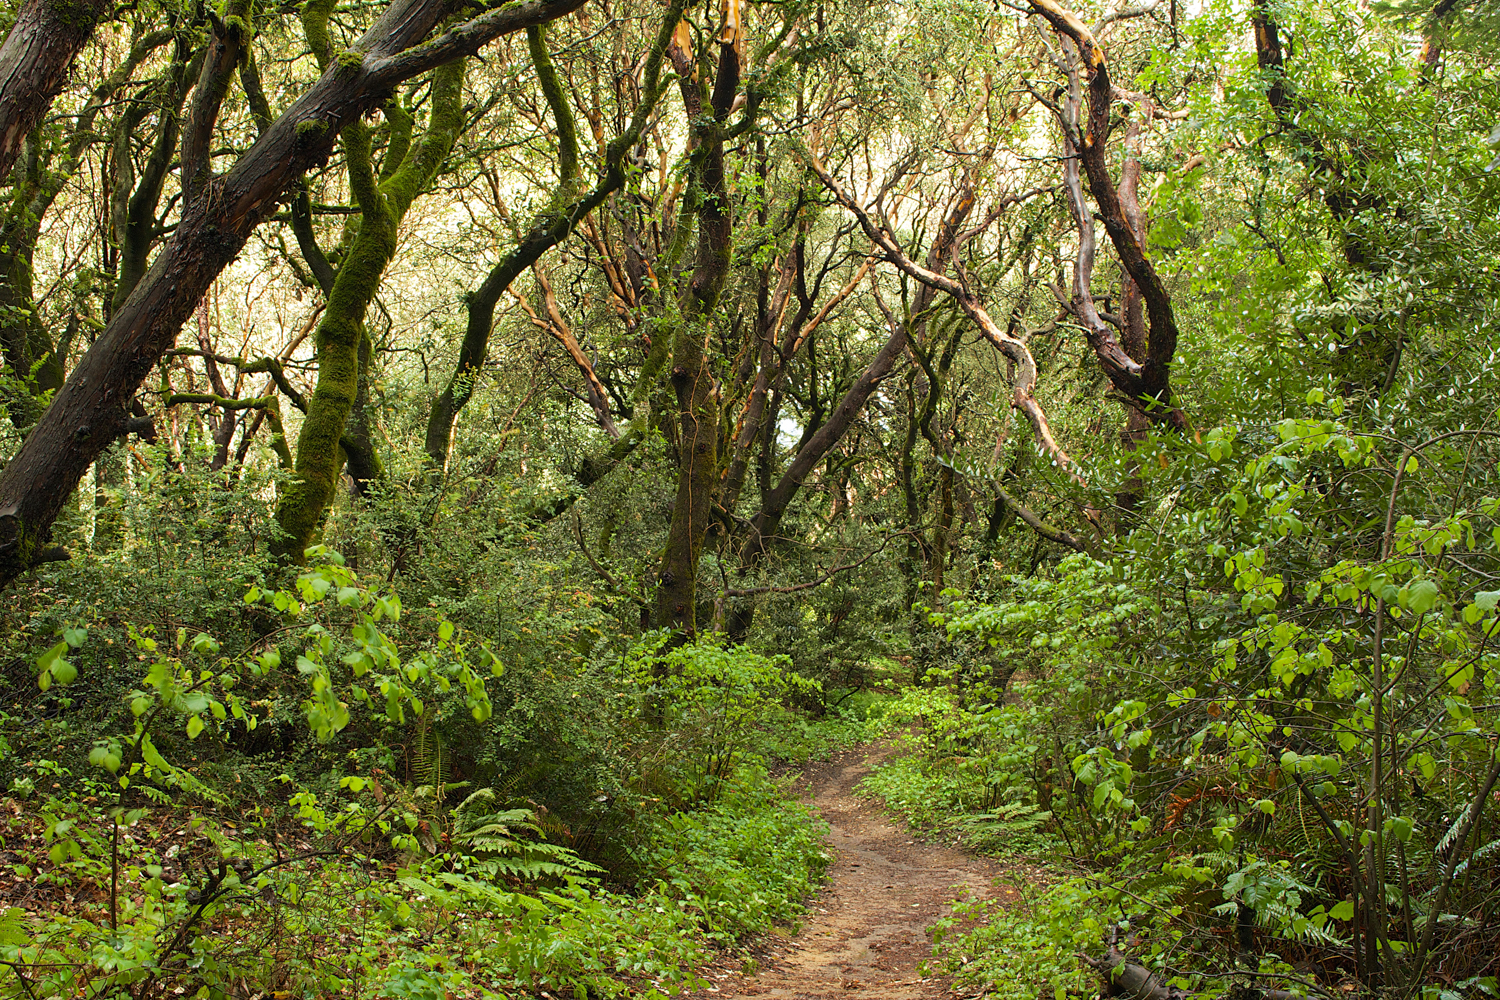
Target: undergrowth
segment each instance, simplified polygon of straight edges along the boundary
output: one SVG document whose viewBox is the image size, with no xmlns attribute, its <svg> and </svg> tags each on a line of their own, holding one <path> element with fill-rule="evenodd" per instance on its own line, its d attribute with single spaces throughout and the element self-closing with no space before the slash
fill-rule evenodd
<svg viewBox="0 0 1500 1000">
<path fill-rule="evenodd" d="M 559 810 L 524 794 L 509 765 L 484 763 L 509 753 L 503 730 L 521 713 L 503 698 L 516 662 L 504 663 L 490 644 L 438 612 L 404 613 L 400 599 L 360 576 L 335 553 L 316 549 L 314 562 L 286 589 L 249 587 L 242 603 L 285 624 L 283 643 L 237 653 L 208 633 L 167 635 L 126 624 L 127 644 L 69 625 L 36 664 L 38 683 L 68 714 L 50 725 L 69 764 L 41 756 L 35 735 L 12 719 L 0 735 L 26 735 L 30 752 L 12 761 L 11 798 L 0 803 L 0 884 L 15 903 L 0 912 L 0 996 L 34 999 L 69 997 L 411 997 L 654 996 L 697 985 L 696 968 L 742 939 L 795 921 L 826 868 L 822 824 L 772 772 L 854 740 L 861 723 L 847 712 L 810 721 L 788 706 L 822 691 L 783 656 L 766 656 L 717 637 L 670 647 L 662 634 L 649 635 L 591 668 L 614 697 L 568 698 L 567 713 L 606 724 L 565 784 L 532 779 Z M 281 772 L 252 769 L 234 743 L 264 727 L 301 727 L 327 769 L 307 780 L 287 757 Z M 95 697 L 103 708 L 87 755 L 68 725 L 81 697 Z M 278 719 L 265 692 L 271 685 L 306 696 Z M 117 693 L 115 705 L 88 688 L 103 672 Z"/>
<path fill-rule="evenodd" d="M 973 711 L 962 706 L 954 693 L 945 688 L 916 688 L 872 707 L 866 732 L 891 738 L 897 752 L 860 783 L 860 792 L 877 800 L 912 827 L 951 837 L 978 852 L 1000 855 L 1037 852 L 1052 847 L 1057 839 L 1046 831 L 1052 814 L 1040 804 L 1047 790 L 1035 780 L 1030 767 L 1038 748 L 1024 737 L 1031 708 L 986 704 Z M 986 744 L 981 753 L 981 737 L 992 733 L 1002 736 L 997 749 Z"/>
<path fill-rule="evenodd" d="M 319 852 L 310 837 L 276 837 L 270 827 L 200 813 L 182 831 L 170 817 L 124 817 L 122 888 L 110 917 L 108 859 L 117 831 L 89 820 L 86 802 L 50 802 L 41 823 L 12 800 L 4 838 L 14 853 L 43 838 L 55 849 L 46 861 L 24 870 L 61 905 L 47 918 L 13 906 L 0 920 L 0 957 L 12 967 L 3 995 L 20 997 L 193 995 L 210 998 L 247 994 L 250 987 L 284 996 L 527 997 L 546 991 L 573 997 L 654 996 L 699 984 L 693 971 L 716 952 L 747 936 L 795 922 L 827 866 L 822 825 L 805 806 L 785 800 L 786 787 L 755 766 L 737 770 L 711 807 L 663 816 L 647 866 L 657 874 L 649 886 L 630 892 L 606 884 L 592 866 L 564 848 L 537 842 L 534 818 L 517 809 L 487 815 L 463 849 L 423 858 L 375 856 L 353 850 L 367 830 Z M 309 823 L 331 833 L 337 805 L 303 800 Z M 162 949 L 162 934 L 181 936 L 176 948 Z"/>
</svg>

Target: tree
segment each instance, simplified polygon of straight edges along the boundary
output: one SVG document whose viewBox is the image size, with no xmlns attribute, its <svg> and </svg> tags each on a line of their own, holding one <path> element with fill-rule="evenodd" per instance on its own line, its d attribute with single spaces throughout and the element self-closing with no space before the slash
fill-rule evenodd
<svg viewBox="0 0 1500 1000">
<path fill-rule="evenodd" d="M 529 0 L 480 15 L 429 39 L 447 11 L 435 0 L 396 0 L 352 47 L 335 54 L 319 81 L 268 128 L 225 174 L 212 173 L 206 145 L 228 84 L 242 57 L 251 30 L 243 9 L 222 20 L 203 65 L 183 138 L 182 176 L 189 178 L 179 226 L 134 293 L 125 302 L 68 379 L 19 452 L 0 474 L 0 582 L 8 582 L 33 565 L 43 553 L 51 524 L 88 464 L 126 429 L 127 404 L 147 371 L 168 347 L 214 277 L 236 256 L 253 230 L 287 196 L 304 171 L 327 156 L 341 129 L 377 105 L 390 86 L 474 52 L 494 37 L 563 16 L 580 6 L 582 0 Z"/>
<path fill-rule="evenodd" d="M 92 35 L 97 22 L 111 9 L 108 3 L 97 0 L 58 3 L 48 0 L 29 0 L 20 9 L 0 48 L 0 177 L 7 177 L 31 134 L 66 83 L 73 60 Z"/>
</svg>

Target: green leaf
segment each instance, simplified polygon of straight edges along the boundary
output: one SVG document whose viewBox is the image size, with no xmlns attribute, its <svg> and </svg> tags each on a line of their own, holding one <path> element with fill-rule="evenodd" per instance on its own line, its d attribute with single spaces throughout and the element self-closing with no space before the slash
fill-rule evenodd
<svg viewBox="0 0 1500 1000">
<path fill-rule="evenodd" d="M 68 642 L 64 641 L 58 643 L 51 647 L 37 659 L 37 668 L 39 672 L 45 672 L 49 670 L 53 662 L 69 650 Z"/>
<path fill-rule="evenodd" d="M 204 724 L 201 716 L 195 714 L 190 717 L 186 727 L 186 731 L 190 739 L 195 738 L 204 730 Z"/>
<path fill-rule="evenodd" d="M 1354 907 L 1352 901 L 1344 900 L 1336 904 L 1332 909 L 1328 911 L 1330 916 L 1334 919 L 1344 921 L 1349 921 L 1353 919 L 1354 915 Z"/>
<path fill-rule="evenodd" d="M 65 643 L 72 648 L 76 649 L 81 647 L 86 639 L 87 633 L 87 629 L 80 627 L 63 628 L 61 635 Z"/>
<path fill-rule="evenodd" d="M 449 641 L 453 637 L 455 629 L 453 623 L 447 620 L 443 620 L 439 625 L 438 634 L 441 641 L 445 642 Z"/>
<path fill-rule="evenodd" d="M 1430 780 L 1435 776 L 1437 768 L 1436 762 L 1430 753 L 1420 752 L 1408 759 L 1408 766 L 1418 770 L 1424 778 Z"/>
<path fill-rule="evenodd" d="M 51 674 L 59 684 L 66 685 L 72 683 L 78 677 L 78 670 L 71 662 L 65 659 L 59 658 L 52 664 Z"/>
<path fill-rule="evenodd" d="M 1439 589 L 1436 583 L 1427 579 L 1412 582 L 1408 589 L 1408 605 L 1414 613 L 1421 614 L 1432 610 L 1436 604 L 1439 593 Z"/>
</svg>

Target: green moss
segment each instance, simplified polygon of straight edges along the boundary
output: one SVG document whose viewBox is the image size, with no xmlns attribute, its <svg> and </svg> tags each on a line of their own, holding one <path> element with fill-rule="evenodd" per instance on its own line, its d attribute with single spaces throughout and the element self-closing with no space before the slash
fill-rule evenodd
<svg viewBox="0 0 1500 1000">
<path fill-rule="evenodd" d="M 391 176 L 377 182 L 371 163 L 371 128 L 362 122 L 352 122 L 341 132 L 351 191 L 360 210 L 360 224 L 340 264 L 316 338 L 318 350 L 318 378 L 297 443 L 294 478 L 278 505 L 277 519 L 286 536 L 278 546 L 279 553 L 297 558 L 315 539 L 326 512 L 334 498 L 346 456 L 340 444 L 359 393 L 360 347 L 365 336 L 364 316 L 395 253 L 399 224 L 415 196 L 427 187 L 452 148 L 463 121 L 461 102 L 463 64 L 462 60 L 435 70 L 433 97 L 427 129 Z M 350 53 L 339 55 L 341 65 Z"/>
<path fill-rule="evenodd" d="M 0 515 L 0 576 L 10 578 L 28 570 L 31 566 L 37 545 L 37 539 L 33 534 L 27 531 L 21 518 L 15 514 Z"/>
<path fill-rule="evenodd" d="M 68 29 L 84 32 L 91 30 L 101 14 L 100 8 L 80 0 L 55 0 L 52 6 L 53 15 L 59 24 Z"/>
<path fill-rule="evenodd" d="M 357 73 L 361 69 L 364 59 L 364 53 L 351 49 L 346 49 L 338 54 L 336 58 L 337 68 L 336 72 L 341 76 L 351 76 Z"/>
<path fill-rule="evenodd" d="M 328 22 L 334 7 L 335 0 L 309 0 L 303 5 L 301 16 L 304 34 L 310 49 L 321 69 L 326 69 L 333 43 L 328 28 Z"/>
<path fill-rule="evenodd" d="M 320 135 L 327 131 L 328 125 L 324 122 L 313 119 L 309 119 L 296 123 L 295 132 L 299 138 L 309 138 Z"/>
</svg>

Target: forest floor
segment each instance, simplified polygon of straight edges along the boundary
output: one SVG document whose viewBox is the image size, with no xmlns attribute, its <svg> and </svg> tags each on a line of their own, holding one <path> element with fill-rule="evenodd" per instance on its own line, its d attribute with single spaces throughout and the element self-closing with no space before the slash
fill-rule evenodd
<svg viewBox="0 0 1500 1000">
<path fill-rule="evenodd" d="M 799 781 L 808 803 L 816 808 L 830 827 L 827 842 L 832 859 L 824 888 L 809 904 L 806 919 L 795 937 L 766 937 L 753 949 L 754 961 L 704 970 L 712 986 L 694 995 L 695 1000 L 746 998 L 805 1000 L 867 996 L 890 1000 L 936 1000 L 959 997 L 946 977 L 923 974 L 918 967 L 932 955 L 927 929 L 961 898 L 1015 898 L 1016 890 L 996 885 L 997 880 L 1021 867 L 975 856 L 954 847 L 926 842 L 869 800 L 856 797 L 856 784 L 893 751 L 879 745 L 846 751 L 811 766 Z"/>
</svg>

